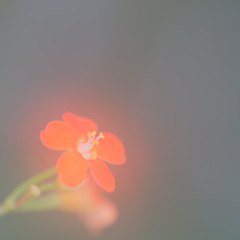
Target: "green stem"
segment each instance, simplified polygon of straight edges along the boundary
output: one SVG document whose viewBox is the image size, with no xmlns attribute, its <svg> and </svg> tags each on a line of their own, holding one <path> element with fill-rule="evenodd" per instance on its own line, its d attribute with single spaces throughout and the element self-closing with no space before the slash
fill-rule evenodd
<svg viewBox="0 0 240 240">
<path fill-rule="evenodd" d="M 18 212 L 36 212 L 54 210 L 59 210 L 61 207 L 61 200 L 58 193 L 54 192 L 54 193 L 46 195 L 34 200 L 25 205 L 20 208 L 19 208 Z"/>
<path fill-rule="evenodd" d="M 16 202 L 21 195 L 27 190 L 28 190 L 31 185 L 35 185 L 41 183 L 50 179 L 56 176 L 57 173 L 56 168 L 57 167 L 53 167 L 31 178 L 24 182 L 15 189 L 6 199 L 2 206 L 0 206 L 0 216 L 4 215 L 5 214 L 10 211 L 14 210 L 16 207 Z"/>
<path fill-rule="evenodd" d="M 54 190 L 58 187 L 57 186 L 56 181 L 51 181 L 51 182 L 41 185 L 38 186 L 41 192 L 42 193 L 43 193 Z"/>
<path fill-rule="evenodd" d="M 56 181 L 52 181 L 52 182 L 42 185 L 38 186 L 42 193 L 43 192 L 51 191 L 53 192 L 51 192 L 47 194 L 34 199 L 26 204 L 22 205 L 18 210 L 19 214 L 21 212 L 36 212 L 54 210 L 61 210 L 63 202 L 62 201 L 62 194 L 64 194 L 64 192 L 78 191 L 79 190 L 74 190 L 67 188 L 62 185 L 61 185 Z M 84 179 L 82 183 L 78 188 L 78 189 L 82 188 L 85 184 L 85 180 Z M 52 191 L 53 190 L 58 190 L 56 191 Z"/>
<path fill-rule="evenodd" d="M 15 208 L 20 208 L 25 205 L 37 198 L 41 197 L 43 193 L 44 193 L 58 189 L 57 188 L 56 181 L 52 181 L 41 185 L 30 185 L 28 189 L 15 203 Z"/>
</svg>

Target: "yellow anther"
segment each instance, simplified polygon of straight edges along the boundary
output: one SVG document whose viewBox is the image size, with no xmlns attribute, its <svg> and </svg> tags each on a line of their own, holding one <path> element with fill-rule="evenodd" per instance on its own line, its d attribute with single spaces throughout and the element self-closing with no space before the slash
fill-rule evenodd
<svg viewBox="0 0 240 240">
<path fill-rule="evenodd" d="M 104 138 L 104 136 L 102 132 L 100 132 L 99 135 L 100 138 Z"/>
<path fill-rule="evenodd" d="M 88 137 L 91 137 L 96 135 L 96 131 L 92 131 L 94 132 L 88 132 Z"/>
</svg>

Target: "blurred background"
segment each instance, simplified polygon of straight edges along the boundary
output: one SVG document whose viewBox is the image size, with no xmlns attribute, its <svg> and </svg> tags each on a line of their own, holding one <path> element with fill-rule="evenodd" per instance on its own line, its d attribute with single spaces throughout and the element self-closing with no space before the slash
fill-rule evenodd
<svg viewBox="0 0 240 240">
<path fill-rule="evenodd" d="M 40 0 L 0 0 L 0 109 L 1 115 L 0 134 L 0 199 L 3 200 L 6 195 L 23 180 L 55 164 L 60 153 L 45 148 L 40 142 L 39 133 L 50 120 L 61 120 L 62 113 L 69 112 L 93 119 L 98 123 L 100 130 L 114 132 L 125 144 L 128 162 L 121 166 L 109 166 L 116 177 L 116 189 L 113 194 L 104 194 L 119 206 L 119 220 L 114 226 L 104 230 L 98 239 L 130 239 L 135 240 L 146 239 L 181 240 L 240 239 L 240 157 L 240 93 L 240 46 L 240 1 L 161 0 L 151 1 L 103 0 L 99 1 L 83 0 Z M 60 240 L 93 239 L 74 215 L 57 212 L 8 215 L 0 220 L 0 229 L 1 239 L 7 240 L 24 239 L 56 239 Z"/>
</svg>

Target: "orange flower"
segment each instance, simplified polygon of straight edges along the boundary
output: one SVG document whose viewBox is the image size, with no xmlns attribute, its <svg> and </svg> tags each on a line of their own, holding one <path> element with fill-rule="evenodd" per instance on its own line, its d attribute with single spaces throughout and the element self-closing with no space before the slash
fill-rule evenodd
<svg viewBox="0 0 240 240">
<path fill-rule="evenodd" d="M 86 173 L 89 168 L 92 175 L 95 180 L 102 188 L 108 192 L 114 191 L 115 187 L 115 180 L 105 161 L 114 164 L 123 164 L 126 160 L 124 147 L 120 140 L 113 134 L 106 132 L 97 134 L 98 127 L 95 122 L 87 118 L 77 116 L 71 113 L 64 113 L 62 117 L 64 121 L 55 121 L 51 122 L 47 125 L 45 130 L 41 131 L 40 136 L 41 140 L 45 146 L 55 150 L 68 150 L 59 157 L 57 165 L 57 169 L 60 181 L 66 186 L 72 188 L 79 186 L 84 178 Z"/>
<path fill-rule="evenodd" d="M 118 209 L 116 205 L 111 201 L 102 196 L 101 192 L 94 185 L 90 184 L 90 185 L 82 187 L 83 188 L 73 191 L 63 192 L 59 194 L 60 200 L 60 205 L 62 210 L 68 212 L 73 212 L 77 214 L 80 220 L 87 228 L 89 232 L 95 235 L 101 232 L 105 228 L 114 224 L 118 217 Z"/>
</svg>

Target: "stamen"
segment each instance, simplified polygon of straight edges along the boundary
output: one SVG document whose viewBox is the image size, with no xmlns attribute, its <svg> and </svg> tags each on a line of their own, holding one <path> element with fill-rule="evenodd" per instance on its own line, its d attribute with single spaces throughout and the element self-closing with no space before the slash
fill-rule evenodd
<svg viewBox="0 0 240 240">
<path fill-rule="evenodd" d="M 88 132 L 88 137 L 92 137 L 96 135 L 96 131 L 92 131 L 94 132 Z"/>
<path fill-rule="evenodd" d="M 104 138 L 104 136 L 102 132 L 100 132 L 98 137 L 93 141 L 93 144 L 97 144 L 95 145 L 99 144 L 99 141 L 98 140 L 102 138 Z"/>
<path fill-rule="evenodd" d="M 95 149 L 94 150 L 94 145 L 98 145 L 101 138 L 104 138 L 104 136 L 102 132 L 100 132 L 98 136 L 95 139 L 96 133 L 96 131 L 92 131 L 94 132 L 87 132 L 88 138 L 87 142 L 83 143 L 83 142 L 81 139 L 79 145 L 77 145 L 77 149 L 79 153 L 81 153 L 84 158 L 88 160 L 92 159 L 92 160 L 96 159 L 97 155 L 97 153 Z"/>
</svg>

